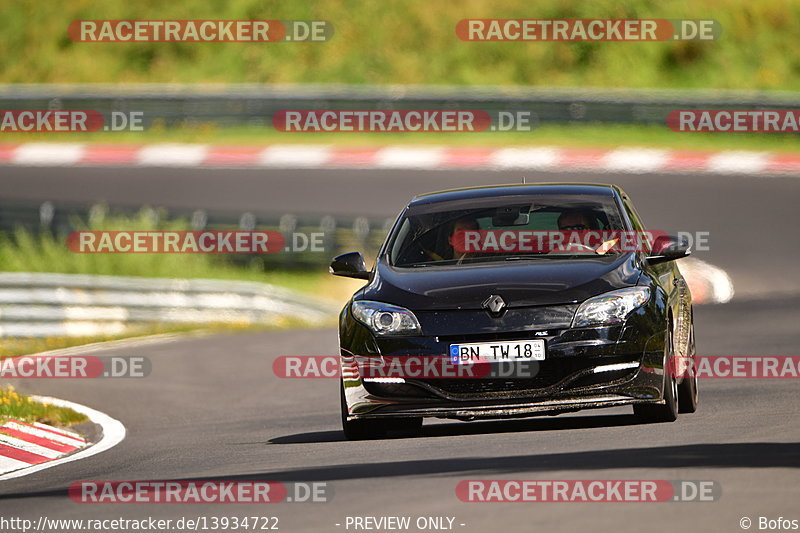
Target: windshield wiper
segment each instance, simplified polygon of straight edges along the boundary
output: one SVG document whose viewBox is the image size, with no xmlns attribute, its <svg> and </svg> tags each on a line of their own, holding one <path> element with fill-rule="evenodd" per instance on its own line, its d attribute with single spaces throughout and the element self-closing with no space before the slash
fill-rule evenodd
<svg viewBox="0 0 800 533">
<path fill-rule="evenodd" d="M 544 254 L 539 254 L 535 255 L 515 256 L 504 257 L 504 261 L 516 261 L 536 259 L 542 258 L 551 259 L 561 259 L 571 257 L 575 257 L 575 255 L 566 255 Z"/>
</svg>

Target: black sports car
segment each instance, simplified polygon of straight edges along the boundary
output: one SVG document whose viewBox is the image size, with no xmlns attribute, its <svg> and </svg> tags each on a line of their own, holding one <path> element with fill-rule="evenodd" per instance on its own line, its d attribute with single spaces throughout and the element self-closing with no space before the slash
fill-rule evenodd
<svg viewBox="0 0 800 533">
<path fill-rule="evenodd" d="M 345 435 L 351 439 L 378 437 L 394 431 L 411 432 L 420 428 L 423 417 L 463 419 L 524 417 L 630 404 L 638 416 L 647 421 L 674 421 L 679 412 L 694 412 L 697 404 L 697 378 L 671 371 L 674 361 L 694 355 L 691 294 L 674 261 L 689 254 L 688 246 L 673 236 L 649 236 L 626 194 L 618 186 L 591 184 L 521 184 L 458 189 L 416 196 L 401 213 L 377 256 L 375 267 L 369 272 L 359 251 L 335 257 L 329 270 L 336 275 L 369 280 L 345 306 L 340 316 L 341 394 L 342 419 Z M 631 235 L 648 235 L 633 246 L 621 244 Z"/>
</svg>

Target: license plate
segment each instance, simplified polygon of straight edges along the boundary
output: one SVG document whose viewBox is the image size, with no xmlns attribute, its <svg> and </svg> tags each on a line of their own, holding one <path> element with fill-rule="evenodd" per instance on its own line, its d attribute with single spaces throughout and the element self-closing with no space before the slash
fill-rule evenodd
<svg viewBox="0 0 800 533">
<path fill-rule="evenodd" d="M 452 364 L 468 364 L 525 361 L 541 361 L 545 359 L 545 339 L 525 340 L 527 341 L 490 342 L 455 344 L 450 345 L 450 359 Z"/>
</svg>

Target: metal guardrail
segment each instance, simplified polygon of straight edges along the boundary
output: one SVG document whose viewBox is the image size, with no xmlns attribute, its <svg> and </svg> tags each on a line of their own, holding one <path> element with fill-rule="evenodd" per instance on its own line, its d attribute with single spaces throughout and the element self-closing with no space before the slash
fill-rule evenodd
<svg viewBox="0 0 800 533">
<path fill-rule="evenodd" d="M 314 324 L 322 323 L 336 313 L 335 306 L 316 301 L 275 286 L 253 282 L 144 278 L 38 273 L 0 273 L 0 337 L 96 336 L 121 334 L 138 324 L 149 323 L 191 324 L 218 323 L 261 324 L 293 319 Z"/>
<path fill-rule="evenodd" d="M 175 85 L 165 84 L 143 85 L 0 85 L 0 109 L 92 109 L 107 115 L 114 111 L 143 111 L 143 127 L 211 124 L 222 126 L 272 127 L 272 116 L 282 109 L 479 109 L 487 111 L 530 111 L 533 125 L 540 123 L 664 123 L 667 113 L 676 109 L 735 108 L 752 109 L 788 109 L 800 105 L 800 93 L 717 90 L 599 89 L 417 86 L 281 85 Z"/>
<path fill-rule="evenodd" d="M 290 213 L 271 213 L 168 209 L 158 208 L 145 211 L 155 224 L 162 218 L 172 220 L 181 219 L 187 221 L 189 230 L 241 230 L 280 231 L 288 240 L 293 233 L 323 233 L 323 251 L 282 252 L 270 254 L 226 254 L 226 259 L 235 264 L 246 264 L 266 270 L 278 268 L 298 270 L 327 268 L 331 258 L 339 253 L 355 250 L 375 253 L 395 219 L 389 218 L 354 216 L 349 217 L 325 215 L 297 215 Z M 77 229 L 85 229 L 82 225 L 99 217 L 120 215 L 131 216 L 142 213 L 141 209 L 116 207 L 109 209 L 102 205 L 86 206 L 50 202 L 34 203 L 17 202 L 7 203 L 0 202 L 0 232 L 11 236 L 20 227 L 31 233 L 46 232 L 66 240 L 66 235 Z"/>
<path fill-rule="evenodd" d="M 233 281 L 168 279 L 38 273 L 4 273 L 0 263 L 0 337 L 31 337 L 116 335 L 143 324 L 162 323 L 178 324 L 231 323 L 257 324 L 272 323 L 289 318 L 315 324 L 325 321 L 339 312 L 335 307 L 268 284 Z M 224 254 L 224 259 L 233 263 L 265 270 L 326 269 L 332 256 L 342 251 L 357 249 L 364 251 L 377 250 L 392 220 L 360 217 L 342 217 L 244 212 L 240 213 L 153 209 L 145 211 L 155 227 L 162 218 L 187 220 L 190 230 L 272 230 L 289 235 L 295 232 L 323 232 L 324 251 L 265 254 Z M 23 229 L 32 234 L 44 232 L 66 241 L 66 235 L 89 221 L 108 216 L 143 214 L 141 209 L 108 208 L 104 206 L 77 206 L 46 203 L 0 203 L 0 231 L 13 240 L 15 230 Z"/>
</svg>

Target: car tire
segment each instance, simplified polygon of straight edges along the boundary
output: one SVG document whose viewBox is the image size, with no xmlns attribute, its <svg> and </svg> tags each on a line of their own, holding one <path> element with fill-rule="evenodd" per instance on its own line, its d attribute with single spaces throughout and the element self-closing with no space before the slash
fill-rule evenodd
<svg viewBox="0 0 800 533">
<path fill-rule="evenodd" d="M 390 435 L 405 436 L 414 436 L 420 432 L 422 425 L 422 417 L 416 417 L 392 418 L 372 419 L 352 420 L 347 420 L 347 409 L 344 392 L 344 387 L 342 383 L 340 391 L 341 407 L 341 416 L 342 426 L 345 436 L 349 440 L 364 440 L 384 438 Z"/>
<path fill-rule="evenodd" d="M 360 440 L 375 439 L 384 437 L 386 433 L 386 425 L 383 420 L 366 419 L 360 420 L 348 420 L 348 411 L 345 398 L 343 383 L 340 386 L 341 412 L 341 418 L 342 426 L 346 439 L 351 440 Z"/>
<path fill-rule="evenodd" d="M 421 430 L 423 421 L 421 417 L 406 417 L 386 420 L 386 426 L 385 431 L 390 434 L 395 434 L 399 436 L 404 436 L 408 437 L 417 435 Z"/>
<path fill-rule="evenodd" d="M 674 355 L 674 346 L 672 326 L 670 325 L 669 332 L 667 338 L 667 345 L 664 369 L 664 387 L 663 394 L 664 404 L 644 403 L 646 404 L 634 404 L 633 408 L 635 416 L 642 421 L 649 423 L 672 422 L 676 420 L 679 412 L 678 401 L 678 388 L 674 373 L 670 371 L 672 364 L 671 360 Z"/>
<path fill-rule="evenodd" d="M 693 363 L 692 368 L 691 376 L 685 376 L 682 382 L 678 387 L 678 404 L 680 413 L 693 413 L 696 411 L 698 402 L 698 391 L 696 371 L 696 367 Z M 695 349 L 694 330 L 693 324 L 690 331 L 690 336 L 687 351 L 694 364 Z"/>
<path fill-rule="evenodd" d="M 343 420 L 343 430 L 347 440 L 367 440 L 384 438 L 386 435 L 386 423 L 382 420 L 378 420 L 367 419 L 363 420 L 357 420 L 351 421 Z"/>
</svg>

